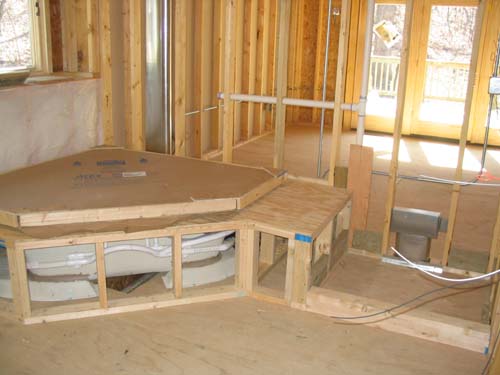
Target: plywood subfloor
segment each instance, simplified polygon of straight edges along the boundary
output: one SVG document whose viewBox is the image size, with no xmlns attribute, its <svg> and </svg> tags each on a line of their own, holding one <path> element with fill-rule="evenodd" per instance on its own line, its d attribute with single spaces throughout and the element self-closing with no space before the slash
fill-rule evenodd
<svg viewBox="0 0 500 375">
<path fill-rule="evenodd" d="M 498 206 L 499 192 L 498 188 L 473 186 L 463 188 L 460 196 L 453 243 L 452 259 L 455 252 L 477 251 L 487 256 L 489 249 Z M 400 163 L 399 170 L 401 174 L 416 176 L 420 174 L 443 178 L 453 178 L 458 154 L 458 144 L 408 137 L 404 136 L 399 157 Z M 319 133 L 319 128 L 315 126 L 287 126 L 285 141 L 285 169 L 292 174 L 309 177 L 316 177 L 316 167 Z M 397 185 L 395 205 L 431 210 L 441 212 L 444 217 L 448 216 L 451 194 L 451 186 L 399 179 Z M 234 162 L 247 165 L 271 167 L 273 160 L 274 135 L 270 134 L 235 149 Z M 373 175 L 367 229 L 376 234 L 383 230 L 388 177 Z M 374 148 L 374 160 L 373 169 L 387 172 L 390 164 L 393 137 L 385 135 L 367 134 L 363 144 Z M 467 147 L 464 166 L 464 180 L 471 180 L 476 176 L 479 169 L 482 148 L 476 144 Z M 498 148 L 491 147 L 488 152 L 486 167 L 493 176 L 500 177 L 500 152 Z M 349 144 L 355 142 L 355 132 L 343 133 L 339 165 L 347 167 Z M 331 137 L 331 129 L 326 129 L 323 144 L 323 173 L 328 167 Z M 432 240 L 431 255 L 434 261 L 440 260 L 445 236 L 442 232 L 438 239 Z M 484 267 L 484 261 L 475 269 L 479 271 Z M 474 268 L 469 265 L 453 264 L 457 266 Z M 380 248 L 380 239 L 373 246 Z"/>
<path fill-rule="evenodd" d="M 409 268 L 382 263 L 381 259 L 347 253 L 331 273 L 322 286 L 324 288 L 367 298 L 395 305 L 405 302 L 419 295 L 429 291 L 449 284 L 439 283 L 417 271 Z M 482 283 L 473 285 L 481 287 L 470 289 L 449 289 L 438 293 L 424 300 L 432 299 L 431 302 L 421 305 L 418 309 L 424 311 L 428 311 L 476 322 L 487 324 L 488 307 L 490 292 L 490 287 Z M 449 277 L 463 277 L 455 275 L 445 275 Z"/>
<path fill-rule="evenodd" d="M 328 318 L 246 298 L 221 302 L 190 305 L 162 310 L 28 326 L 0 318 L 0 367 L 5 374 L 71 374 L 75 375 L 142 374 L 319 374 L 359 375 L 370 374 L 403 375 L 415 374 L 464 375 L 480 373 L 486 359 L 483 355 L 384 331 L 366 326 L 349 326 L 336 324 Z"/>
<path fill-rule="evenodd" d="M 57 211 L 91 209 L 162 204 L 188 203 L 204 200 L 215 200 L 227 198 L 238 198 L 275 177 L 273 173 L 261 168 L 251 168 L 159 154 L 116 149 L 96 149 L 0 175 L 0 210 L 11 212 L 16 214 Z"/>
</svg>

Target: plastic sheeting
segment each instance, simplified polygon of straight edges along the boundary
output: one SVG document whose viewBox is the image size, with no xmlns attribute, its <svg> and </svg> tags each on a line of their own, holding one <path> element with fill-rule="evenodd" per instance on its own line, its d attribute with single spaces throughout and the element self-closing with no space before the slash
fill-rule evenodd
<svg viewBox="0 0 500 375">
<path fill-rule="evenodd" d="M 68 82 L 19 86 L 0 90 L 0 173 L 72 154 L 86 150 L 99 144 L 102 137 L 100 133 L 100 81 L 95 79 L 87 79 Z"/>
</svg>

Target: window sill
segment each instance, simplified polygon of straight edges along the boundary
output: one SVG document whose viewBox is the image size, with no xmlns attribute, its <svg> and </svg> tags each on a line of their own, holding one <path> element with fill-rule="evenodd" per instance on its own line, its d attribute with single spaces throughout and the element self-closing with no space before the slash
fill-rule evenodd
<svg viewBox="0 0 500 375">
<path fill-rule="evenodd" d="M 0 90 L 15 88 L 44 85 L 56 84 L 64 82 L 70 82 L 82 80 L 98 78 L 100 74 L 92 73 L 84 73 L 80 72 L 76 73 L 71 73 L 59 72 L 45 75 L 41 74 L 35 74 L 28 77 L 24 83 L 19 84 L 19 83 L 11 85 L 0 85 Z"/>
</svg>

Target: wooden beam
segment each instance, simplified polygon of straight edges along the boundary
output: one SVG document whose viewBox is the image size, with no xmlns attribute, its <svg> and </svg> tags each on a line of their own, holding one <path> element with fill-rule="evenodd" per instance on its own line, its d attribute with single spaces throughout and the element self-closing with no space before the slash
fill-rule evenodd
<svg viewBox="0 0 500 375">
<path fill-rule="evenodd" d="M 352 197 L 353 203 L 352 207 L 350 231 L 348 243 L 348 247 L 352 246 L 353 235 L 355 230 L 365 230 L 367 225 L 368 213 L 371 188 L 373 157 L 373 149 L 369 147 L 364 147 L 359 145 L 351 144 L 350 147 L 347 185 L 347 189 L 352 192 Z"/>
<path fill-rule="evenodd" d="M 130 7 L 132 0 L 127 0 L 122 2 L 122 19 L 123 23 L 122 28 L 123 44 L 122 42 L 123 54 L 123 88 L 124 92 L 123 99 L 124 125 L 125 133 L 125 140 L 126 148 L 132 149 L 133 145 L 132 119 L 131 100 L 132 89 L 131 84 L 132 84 L 131 75 L 131 47 L 132 49 L 131 36 Z"/>
<path fill-rule="evenodd" d="M 88 38 L 87 46 L 88 50 L 87 52 L 88 56 L 88 71 L 91 73 L 100 73 L 100 49 L 99 34 L 98 30 L 99 26 L 98 11 L 98 0 L 86 0 L 86 13 L 88 32 L 87 38 Z"/>
<path fill-rule="evenodd" d="M 182 234 L 177 233 L 172 238 L 173 242 L 172 247 L 173 248 L 172 255 L 173 284 L 174 292 L 174 296 L 177 298 L 181 298 L 183 289 L 182 266 Z"/>
<path fill-rule="evenodd" d="M 277 56 L 276 94 L 277 98 L 276 111 L 276 120 L 274 142 L 274 147 L 273 168 L 282 169 L 284 165 L 285 145 L 285 134 L 286 106 L 281 102 L 287 94 L 288 60 L 288 47 L 290 28 L 291 0 L 279 0 L 278 7 L 279 11 L 278 15 L 279 25 L 278 37 Z"/>
<path fill-rule="evenodd" d="M 230 98 L 230 94 L 234 92 L 234 73 L 235 69 L 234 60 L 234 42 L 235 34 L 234 34 L 236 10 L 236 0 L 225 0 L 225 30 L 224 53 L 224 114 L 223 143 L 223 162 L 231 163 L 233 159 L 234 125 L 234 103 Z"/>
<path fill-rule="evenodd" d="M 484 324 L 427 311 L 423 312 L 417 310 L 411 311 L 403 311 L 398 314 L 393 312 L 382 315 L 356 320 L 360 324 L 366 324 L 388 331 L 411 336 L 443 344 L 451 345 L 483 354 L 488 344 L 489 331 L 488 326 Z M 328 316 L 352 316 L 367 315 L 394 307 L 389 303 L 329 289 L 312 287 L 307 296 L 307 306 L 304 310 Z M 347 321 L 337 320 L 345 323 Z"/>
<path fill-rule="evenodd" d="M 292 300 L 294 283 L 294 268 L 295 246 L 295 239 L 288 239 L 287 250 L 287 261 L 286 265 L 285 286 L 285 301 L 290 305 L 292 304 Z"/>
<path fill-rule="evenodd" d="M 469 74 L 467 90 L 464 108 L 464 113 L 460 136 L 457 166 L 454 179 L 459 182 L 462 179 L 463 165 L 467 139 L 471 117 L 471 109 L 473 97 L 478 80 L 478 63 L 481 31 L 484 18 L 486 0 L 481 0 L 476 15 L 471 61 L 469 70 Z M 448 220 L 448 224 L 442 258 L 441 265 L 447 265 L 452 243 L 460 193 L 460 184 L 454 184 L 452 190 L 451 200 Z"/>
<path fill-rule="evenodd" d="M 96 261 L 97 275 L 99 294 L 99 301 L 100 307 L 104 309 L 108 307 L 107 287 L 106 282 L 105 256 L 104 250 L 104 246 L 103 242 L 99 242 L 95 244 Z"/>
<path fill-rule="evenodd" d="M 113 117 L 112 110 L 113 106 L 112 83 L 112 69 L 111 46 L 111 29 L 110 0 L 99 0 L 99 23 L 100 47 L 101 67 L 100 67 L 102 86 L 101 103 L 102 123 L 105 145 L 114 145 L 114 136 Z"/>
<path fill-rule="evenodd" d="M 186 119 L 185 115 L 186 111 L 186 59 L 187 37 L 187 2 L 183 0 L 175 1 L 174 36 L 175 34 L 174 51 L 174 113 L 175 135 L 175 155 L 180 156 L 186 156 Z"/>
<path fill-rule="evenodd" d="M 145 6 L 143 0 L 131 0 L 129 9 L 130 15 L 130 77 L 131 81 L 130 88 L 131 127 L 130 131 L 131 137 L 131 150 L 141 151 L 145 150 L 145 69 Z"/>
<path fill-rule="evenodd" d="M 260 95 L 267 95 L 267 90 L 269 78 L 269 64 L 270 66 L 269 54 L 271 19 L 271 0 L 264 0 L 263 28 L 262 35 L 262 52 L 261 75 L 261 82 Z M 264 133 L 266 126 L 266 104 L 262 103 L 260 105 L 259 132 L 259 135 Z"/>
<path fill-rule="evenodd" d="M 248 94 L 256 94 L 256 78 L 257 56 L 257 49 L 258 37 L 257 33 L 258 21 L 258 10 L 259 0 L 251 0 L 250 25 L 250 30 L 249 41 L 250 45 L 249 58 L 249 74 L 248 83 L 249 87 Z M 246 139 L 250 139 L 253 134 L 255 114 L 255 103 L 251 102 L 248 105 L 248 111 L 247 118 Z"/>
<path fill-rule="evenodd" d="M 24 308 L 21 302 L 22 298 L 21 289 L 19 278 L 19 269 L 17 265 L 17 255 L 14 242 L 12 241 L 6 241 L 5 243 L 7 255 L 9 273 L 10 277 L 10 283 L 12 295 L 12 299 L 14 306 L 15 312 L 19 318 L 23 318 L 23 312 Z"/>
<path fill-rule="evenodd" d="M 399 80 L 398 83 L 397 104 L 394 128 L 392 156 L 389 173 L 388 190 L 385 208 L 385 213 L 384 226 L 381 251 L 383 255 L 387 254 L 390 240 L 390 226 L 392 215 L 392 210 L 394 205 L 396 184 L 398 171 L 398 160 L 401 136 L 402 132 L 405 106 L 406 94 L 407 78 L 409 67 L 409 48 L 412 31 L 412 21 L 414 5 L 414 0 L 407 0 L 406 4 L 405 21 L 403 35 L 403 39 L 401 51 Z"/>
<path fill-rule="evenodd" d="M 337 66 L 334 103 L 333 124 L 331 145 L 329 177 L 328 179 L 331 186 L 334 186 L 335 180 L 335 169 L 340 148 L 341 136 L 342 130 L 343 112 L 341 108 L 341 104 L 344 103 L 345 95 L 345 80 L 346 74 L 349 33 L 350 7 L 351 1 L 347 0 L 342 0 L 341 17 L 341 23 L 339 37 L 339 44 Z"/>
</svg>

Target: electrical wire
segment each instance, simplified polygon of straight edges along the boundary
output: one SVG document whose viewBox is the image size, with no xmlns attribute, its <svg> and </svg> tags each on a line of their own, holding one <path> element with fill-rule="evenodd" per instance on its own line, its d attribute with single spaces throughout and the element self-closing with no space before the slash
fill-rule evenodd
<svg viewBox="0 0 500 375">
<path fill-rule="evenodd" d="M 457 288 L 457 285 L 452 284 L 434 289 L 421 294 L 411 299 L 390 308 L 369 314 L 356 316 L 341 316 L 329 315 L 330 318 L 340 320 L 351 320 L 364 319 L 381 315 L 387 314 L 400 309 L 411 304 L 416 301 L 433 294 L 443 290 L 452 289 Z M 471 286 L 466 288 L 477 288 L 492 284 L 491 282 L 480 286 Z M 468 283 L 473 281 L 466 281 L 463 283 Z"/>
<path fill-rule="evenodd" d="M 500 268 L 494 271 L 486 274 L 474 277 L 461 279 L 443 277 L 432 273 L 424 269 L 419 265 L 409 260 L 393 247 L 390 248 L 401 258 L 414 268 L 434 278 L 444 281 L 461 283 L 471 281 L 476 281 L 488 278 L 495 275 L 500 273 Z"/>
</svg>

